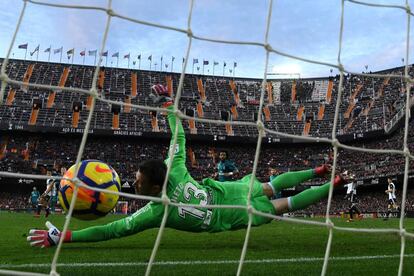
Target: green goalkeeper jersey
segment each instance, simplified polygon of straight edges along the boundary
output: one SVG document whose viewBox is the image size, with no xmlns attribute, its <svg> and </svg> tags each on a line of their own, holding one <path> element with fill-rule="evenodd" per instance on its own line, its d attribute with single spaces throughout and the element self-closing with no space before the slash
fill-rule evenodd
<svg viewBox="0 0 414 276">
<path fill-rule="evenodd" d="M 166 226 L 175 229 L 193 232 L 199 232 L 203 231 L 214 232 L 244 228 L 248 223 L 248 215 L 246 209 L 228 208 L 218 208 L 210 209 L 202 206 L 209 205 L 247 205 L 247 197 L 251 175 L 246 176 L 240 180 L 228 182 L 219 182 L 209 178 L 202 180 L 201 184 L 194 180 L 189 173 L 186 167 L 185 134 L 181 123 L 178 119 L 178 124 L 174 113 L 168 113 L 168 120 L 172 135 L 178 125 L 178 136 L 174 157 L 168 180 L 167 194 L 172 202 L 197 205 L 197 207 L 181 207 L 169 206 Z M 82 230 L 72 232 L 72 241 L 98 241 L 127 236 L 151 228 L 159 227 L 166 207 L 162 203 L 150 202 L 148 204 L 130 216 L 105 225 L 87 228 Z M 258 180 L 254 179 L 251 201 L 254 208 L 265 213 L 275 214 L 275 210 L 271 202 L 263 193 L 262 185 Z M 255 215 L 252 222 L 254 226 L 270 222 L 271 219 Z M 170 159 L 165 159 L 167 165 Z M 169 147 L 173 146 L 172 140 Z"/>
</svg>

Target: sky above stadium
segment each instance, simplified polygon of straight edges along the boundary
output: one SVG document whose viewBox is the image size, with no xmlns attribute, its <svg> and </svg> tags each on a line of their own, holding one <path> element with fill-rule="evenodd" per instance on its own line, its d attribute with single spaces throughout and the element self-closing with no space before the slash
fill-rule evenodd
<svg viewBox="0 0 414 276">
<path fill-rule="evenodd" d="M 30 55 L 40 44 L 38 60 L 47 61 L 50 55 L 45 50 L 51 46 L 50 61 L 59 62 L 61 53 L 54 54 L 54 50 L 63 48 L 62 62 L 72 62 L 67 57 L 67 51 L 74 48 L 74 63 L 83 64 L 83 58 L 79 52 L 86 51 L 85 64 L 94 65 L 94 55 L 89 56 L 87 51 L 100 50 L 107 17 L 105 12 L 93 10 L 65 9 L 27 3 L 25 14 L 10 56 L 21 59 L 25 57 L 25 49 L 19 49 L 17 45 L 28 44 L 27 59 L 37 59 L 37 53 Z M 274 0 L 269 31 L 269 44 L 275 49 L 286 54 L 323 62 L 336 64 L 338 55 L 341 8 L 341 0 Z M 355 72 L 365 71 L 366 65 L 369 70 L 376 71 L 403 65 L 405 54 L 407 30 L 407 16 L 403 9 L 367 7 L 345 1 L 343 41 L 341 59 L 346 68 Z M 108 51 L 108 59 L 103 60 L 104 65 L 111 66 L 128 67 L 128 59 L 123 57 L 130 53 L 129 68 L 153 69 L 160 70 L 162 56 L 162 71 L 169 71 L 181 71 L 183 58 L 186 53 L 189 40 L 185 33 L 135 23 L 122 19 L 112 17 L 107 42 L 104 51 Z M 198 36 L 224 40 L 257 42 L 264 43 L 269 1 L 229 0 L 195 0 L 192 13 L 191 28 L 194 34 Z M 193 40 L 186 72 L 191 73 L 194 59 L 199 60 L 194 65 L 194 72 L 208 74 L 223 75 L 232 75 L 235 69 L 235 76 L 260 78 L 264 77 L 266 52 L 263 47 L 247 45 L 221 44 L 197 40 Z M 189 12 L 189 0 L 113 0 L 112 8 L 118 14 L 148 22 L 186 29 Z M 301 77 L 329 76 L 332 67 L 312 64 L 270 53 L 268 72 L 280 73 L 299 73 Z M 0 0 L 0 57 L 5 57 L 9 48 L 23 4 L 22 0 Z M 38 0 L 42 2 L 76 5 L 107 7 L 107 1 L 99 0 Z M 397 5 L 405 5 L 405 0 L 374 1 L 374 2 Z M 119 59 L 111 56 L 119 51 Z M 203 60 L 209 62 L 203 66 Z"/>
</svg>

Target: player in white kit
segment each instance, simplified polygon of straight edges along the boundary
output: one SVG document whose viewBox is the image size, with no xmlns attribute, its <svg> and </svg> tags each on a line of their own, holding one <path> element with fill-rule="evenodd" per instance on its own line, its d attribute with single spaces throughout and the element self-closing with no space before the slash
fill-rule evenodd
<svg viewBox="0 0 414 276">
<path fill-rule="evenodd" d="M 44 208 L 46 213 L 44 217 L 48 217 L 50 213 L 49 203 L 52 196 L 57 195 L 57 189 L 55 183 L 56 181 L 51 178 L 46 180 L 46 189 L 45 191 L 39 198 L 37 206 L 37 211 L 35 215 L 35 217 L 40 217 L 41 209 Z M 51 177 L 51 171 L 47 171 L 47 175 Z"/>
<path fill-rule="evenodd" d="M 386 217 L 385 216 L 384 220 L 387 220 L 389 217 L 392 210 L 396 210 L 397 209 L 396 198 L 396 190 L 395 185 L 390 177 L 386 180 L 388 181 L 388 186 L 386 191 L 385 192 L 387 195 L 388 193 L 388 203 Z"/>
<path fill-rule="evenodd" d="M 349 184 L 344 185 L 347 189 L 346 195 L 345 198 L 346 199 L 350 202 L 349 208 L 349 212 L 350 218 L 346 221 L 348 222 L 352 222 L 354 218 L 354 213 L 358 214 L 358 219 L 362 219 L 362 215 L 358 207 L 357 208 L 358 201 L 356 188 L 358 184 L 353 180 L 355 179 L 355 175 L 350 173 L 349 178 L 352 182 L 348 183 Z"/>
</svg>

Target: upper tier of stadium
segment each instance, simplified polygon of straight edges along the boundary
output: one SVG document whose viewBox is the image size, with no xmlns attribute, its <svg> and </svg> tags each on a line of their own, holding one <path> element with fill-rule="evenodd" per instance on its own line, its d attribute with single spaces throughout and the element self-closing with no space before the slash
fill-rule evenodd
<svg viewBox="0 0 414 276">
<path fill-rule="evenodd" d="M 44 131 L 59 132 L 80 132 L 85 126 L 92 97 L 82 93 L 50 90 L 28 87 L 28 83 L 87 89 L 92 88 L 92 80 L 95 67 L 89 66 L 17 60 L 12 60 L 7 64 L 6 73 L 11 79 L 24 82 L 22 86 L 8 84 L 4 96 L 4 104 L 0 106 L 0 129 L 31 129 L 40 128 Z M 290 134 L 319 137 L 331 137 L 339 83 L 339 77 L 316 78 L 318 79 L 269 80 L 266 86 L 262 119 L 266 128 Z M 382 78 L 347 75 L 344 82 L 344 88 L 341 101 L 337 135 L 356 134 L 380 131 L 387 133 L 402 115 L 405 104 L 405 85 L 401 78 Z M 215 76 L 186 74 L 179 108 L 189 116 L 218 120 L 255 122 L 259 106 L 262 80 L 258 79 L 234 78 Z M 178 86 L 180 74 L 174 73 L 101 67 L 97 85 L 101 97 L 125 103 L 154 106 L 149 96 L 151 84 L 162 83 L 167 85 L 170 91 L 174 94 Z M 125 106 L 112 105 L 97 100 L 91 126 L 91 133 L 110 131 L 118 135 L 142 135 L 146 133 L 167 133 L 166 119 L 158 114 Z M 184 123 L 185 130 L 190 134 L 229 137 L 257 137 L 257 127 L 226 124 L 212 124 L 190 120 Z M 381 74 L 403 74 L 403 67 L 382 71 Z M 414 76 L 414 70 L 410 67 L 409 75 Z"/>
</svg>

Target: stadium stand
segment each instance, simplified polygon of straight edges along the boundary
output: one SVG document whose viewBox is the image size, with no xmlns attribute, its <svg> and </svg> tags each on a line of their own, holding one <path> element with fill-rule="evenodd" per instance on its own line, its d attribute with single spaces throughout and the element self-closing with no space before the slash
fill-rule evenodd
<svg viewBox="0 0 414 276">
<path fill-rule="evenodd" d="M 293 80 L 272 80 L 266 84 L 265 103 L 263 118 L 266 126 L 270 129 L 291 134 L 330 137 L 338 87 L 338 77 L 333 78 Z M 0 113 L 2 125 L 12 124 L 21 126 L 32 125 L 59 129 L 66 127 L 84 128 L 92 97 L 65 91 L 48 91 L 36 88 L 16 87 L 9 85 L 5 99 L 6 105 L 1 106 Z M 338 134 L 361 133 L 384 129 L 385 122 L 389 122 L 404 105 L 404 86 L 400 79 L 347 76 L 341 101 Z M 194 75 L 186 75 L 179 109 L 191 108 L 197 111 L 196 116 L 211 119 L 219 119 L 220 111 L 228 111 L 231 115 L 229 120 L 254 121 L 260 98 L 261 80 L 255 79 L 239 79 Z M 116 101 L 133 104 L 152 105 L 149 97 L 151 84 L 160 82 L 169 86 L 171 91 L 176 91 L 178 85 L 179 75 L 165 72 L 135 71 L 126 69 L 102 68 L 99 74 L 97 86 L 102 97 Z M 94 67 L 87 66 L 11 60 L 6 70 L 8 75 L 14 79 L 40 84 L 91 89 L 93 73 Z M 164 133 L 168 130 L 163 119 L 158 121 L 158 128 L 153 128 L 153 119 L 150 114 L 125 107 L 119 113 L 119 124 L 116 129 L 132 131 L 150 132 L 154 131 Z M 97 102 L 93 120 L 92 129 L 112 129 L 114 124 L 113 112 L 107 103 Z M 213 126 L 209 124 L 194 122 L 199 134 L 206 135 L 228 135 L 229 131 L 224 125 Z M 232 136 L 257 137 L 257 129 L 249 127 L 233 126 Z M 83 103 L 79 113 L 73 114 L 72 105 L 77 102 Z M 402 74 L 402 68 L 394 68 L 380 73 Z M 32 109 L 32 103 L 37 101 L 42 104 L 40 108 Z M 79 116 L 78 124 L 74 124 L 72 116 Z"/>
<path fill-rule="evenodd" d="M 80 143 L 81 136 L 54 134 L 41 134 L 37 133 L 29 135 L 14 132 L 2 134 L 2 155 L 1 170 L 26 173 L 30 173 L 33 167 L 44 164 L 49 165 L 61 165 L 68 166 L 76 160 L 76 149 Z M 139 160 L 145 158 L 157 158 L 166 156 L 167 144 L 149 140 L 126 137 L 107 137 L 91 136 L 86 146 L 84 158 L 105 160 L 114 166 L 124 180 L 132 177 L 136 168 L 136 162 L 127 162 L 124 160 Z M 304 169 L 316 166 L 331 159 L 331 146 L 322 144 L 296 145 L 272 145 L 265 145 L 260 159 L 258 175 L 266 176 L 266 169 L 270 166 L 276 167 L 283 171 Z M 339 152 L 339 166 L 341 170 L 349 170 L 355 172 L 359 178 L 374 178 L 392 175 L 399 171 L 403 171 L 404 159 L 395 155 L 382 155 L 353 152 L 342 149 Z M 238 166 L 243 175 L 251 172 L 255 148 L 242 145 L 238 146 L 231 146 L 226 144 L 218 145 L 211 142 L 209 144 L 196 142 L 189 143 L 195 156 L 197 165 L 188 163 L 192 175 L 199 179 L 210 176 L 214 173 L 215 160 L 210 151 L 217 152 L 219 148 L 224 148 L 232 153 L 235 158 L 239 162 Z M 402 148 L 403 129 L 399 129 L 394 135 L 380 139 L 355 142 L 351 145 L 369 148 Z M 410 129 L 409 136 L 409 142 L 414 140 L 414 131 Z M 410 142 L 410 150 L 414 147 Z"/>
<path fill-rule="evenodd" d="M 81 133 L 85 126 L 92 98 L 87 95 L 59 90 L 51 91 L 40 89 L 8 85 L 4 105 L 0 106 L 1 152 L 0 170 L 24 173 L 41 173 L 42 167 L 53 167 L 68 166 L 74 163 Z M 161 113 L 139 111 L 129 106 L 120 107 L 97 101 L 91 127 L 91 135 L 85 148 L 84 159 L 100 159 L 110 163 L 117 170 L 124 181 L 131 181 L 138 163 L 125 161 L 167 156 L 167 143 L 158 143 L 151 138 L 162 139 L 168 138 L 166 120 Z M 384 128 L 404 106 L 405 90 L 400 79 L 348 76 L 345 79 L 340 108 L 338 135 L 351 137 L 349 144 L 357 146 L 378 149 L 389 148 L 402 148 L 403 132 L 400 128 L 390 135 Z M 338 77 L 313 79 L 289 80 L 271 80 L 266 84 L 263 118 L 266 128 L 291 134 L 330 137 L 338 89 Z M 260 99 L 262 81 L 258 79 L 239 79 L 194 75 L 186 75 L 179 108 L 191 117 L 255 122 Z M 194 140 L 189 139 L 191 154 L 187 160 L 192 175 L 197 179 L 213 176 L 216 164 L 216 154 L 221 148 L 230 151 L 242 175 L 251 172 L 255 150 L 254 146 L 236 146 L 225 143 L 227 136 L 242 139 L 250 138 L 255 142 L 257 131 L 256 127 L 233 125 L 213 125 L 191 119 L 183 125 Z M 101 68 L 97 85 L 99 94 L 104 98 L 131 104 L 152 105 L 149 88 L 152 84 L 160 82 L 166 84 L 172 94 L 177 90 L 179 74 L 111 68 Z M 330 145 L 314 144 L 299 147 L 295 144 L 279 144 L 282 140 L 268 134 L 260 159 L 257 175 L 266 182 L 268 167 L 275 167 L 282 171 L 305 169 L 329 161 L 332 157 Z M 91 89 L 94 67 L 88 66 L 10 60 L 6 72 L 11 78 L 33 83 Z M 353 171 L 361 182 L 374 183 L 379 178 L 397 174 L 403 171 L 404 159 L 395 155 L 378 155 L 339 150 L 338 169 Z M 403 74 L 403 68 L 394 68 L 380 73 Z M 210 136 L 207 144 L 196 139 L 201 136 Z M 414 141 L 414 131 L 410 128 L 409 140 Z M 369 132 L 374 132 L 373 139 L 368 136 Z M 414 76 L 412 68 L 409 74 Z"/>
</svg>

